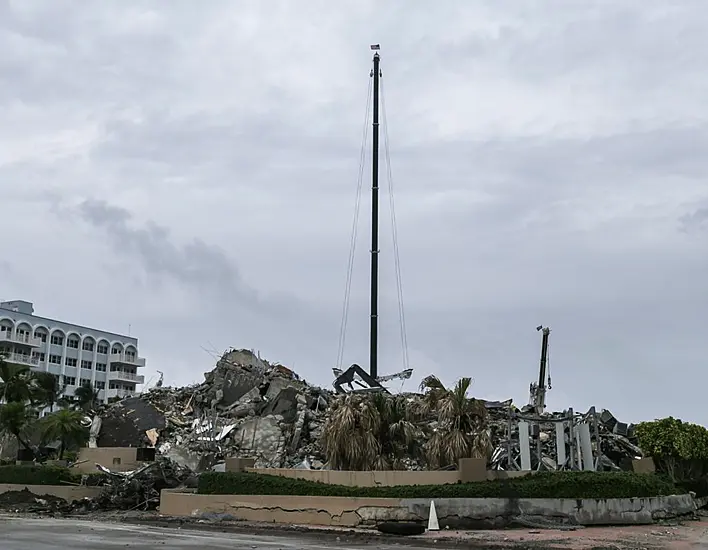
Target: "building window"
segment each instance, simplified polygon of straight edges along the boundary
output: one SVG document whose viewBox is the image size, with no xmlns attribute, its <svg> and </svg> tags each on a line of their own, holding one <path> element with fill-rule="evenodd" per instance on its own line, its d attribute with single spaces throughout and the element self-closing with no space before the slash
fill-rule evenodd
<svg viewBox="0 0 708 550">
<path fill-rule="evenodd" d="M 96 381 L 95 384 L 95 388 L 99 390 L 101 390 L 105 389 L 105 382 L 103 381 Z"/>
<path fill-rule="evenodd" d="M 59 335 L 53 335 L 51 338 L 51 344 L 56 345 L 63 345 L 63 340 L 64 342 L 63 336 Z"/>
<path fill-rule="evenodd" d="M 81 378 L 80 381 L 80 386 L 90 386 L 91 381 L 89 380 L 91 379 Z"/>
<path fill-rule="evenodd" d="M 41 342 L 46 343 L 47 339 L 47 334 L 38 332 L 35 332 L 34 338 L 41 340 Z"/>
<path fill-rule="evenodd" d="M 69 348 L 78 349 L 79 345 L 79 339 L 70 338 L 68 339 L 67 340 L 67 347 Z"/>
<path fill-rule="evenodd" d="M 91 370 L 92 368 L 92 361 L 90 360 L 82 360 L 81 363 L 81 367 L 82 369 Z"/>
<path fill-rule="evenodd" d="M 96 371 L 103 372 L 107 371 L 106 370 L 106 364 L 104 363 L 98 363 L 97 361 L 96 366 Z"/>
<path fill-rule="evenodd" d="M 76 384 L 76 377 L 63 376 L 63 381 L 64 385 L 71 386 L 75 386 Z"/>
<path fill-rule="evenodd" d="M 119 385 L 118 384 L 114 382 L 110 382 L 109 385 L 109 389 L 118 389 L 119 387 Z"/>
<path fill-rule="evenodd" d="M 112 350 L 112 354 L 115 355 L 120 355 L 121 351 L 121 349 L 117 347 L 114 347 Z"/>
<path fill-rule="evenodd" d="M 44 362 L 45 360 L 45 353 L 43 352 L 32 352 L 32 356 L 33 358 L 39 360 L 37 361 Z"/>
<path fill-rule="evenodd" d="M 98 344 L 97 349 L 97 353 L 102 354 L 107 354 L 108 352 L 108 346 L 104 344 Z"/>
<path fill-rule="evenodd" d="M 126 361 L 134 362 L 136 357 L 136 355 L 135 351 L 126 351 L 125 353 Z"/>
<path fill-rule="evenodd" d="M 66 366 L 75 367 L 77 366 L 77 359 L 75 358 L 66 357 L 65 360 L 65 364 Z"/>
<path fill-rule="evenodd" d="M 84 341 L 82 347 L 83 350 L 86 351 L 93 351 L 94 349 L 94 343 L 91 341 Z"/>
<path fill-rule="evenodd" d="M 1 326 L 0 327 L 0 331 L 5 332 L 10 332 L 12 331 L 12 327 L 8 327 L 8 326 L 3 325 Z"/>
<path fill-rule="evenodd" d="M 61 356 L 57 355 L 49 355 L 49 363 L 58 364 L 60 365 L 61 363 Z"/>
</svg>

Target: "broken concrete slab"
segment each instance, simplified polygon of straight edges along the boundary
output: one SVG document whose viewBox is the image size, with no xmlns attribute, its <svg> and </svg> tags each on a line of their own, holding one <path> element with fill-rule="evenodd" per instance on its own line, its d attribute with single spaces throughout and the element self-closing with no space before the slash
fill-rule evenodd
<svg viewBox="0 0 708 550">
<path fill-rule="evenodd" d="M 278 393 L 276 397 L 267 403 L 261 414 L 264 416 L 273 415 L 282 415 L 284 419 L 287 423 L 292 423 L 296 420 L 297 412 L 299 391 L 293 387 L 286 387 Z"/>
<path fill-rule="evenodd" d="M 285 447 L 285 438 L 279 420 L 276 416 L 255 417 L 246 421 L 238 427 L 234 439 L 240 450 L 247 456 L 256 457 L 256 467 L 265 467 L 282 464 Z"/>
</svg>

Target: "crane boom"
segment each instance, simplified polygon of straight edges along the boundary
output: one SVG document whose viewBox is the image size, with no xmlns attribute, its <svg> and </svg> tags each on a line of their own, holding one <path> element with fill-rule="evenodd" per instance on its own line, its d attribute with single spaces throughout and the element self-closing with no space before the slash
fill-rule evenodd
<svg viewBox="0 0 708 550">
<path fill-rule="evenodd" d="M 547 388 L 546 382 L 548 367 L 548 346 L 549 342 L 550 328 L 540 325 L 535 329 L 542 332 L 542 336 L 538 383 L 532 383 L 530 386 L 530 403 L 539 415 L 544 412 L 546 405 L 545 399 L 547 389 L 550 389 L 550 380 Z"/>
</svg>

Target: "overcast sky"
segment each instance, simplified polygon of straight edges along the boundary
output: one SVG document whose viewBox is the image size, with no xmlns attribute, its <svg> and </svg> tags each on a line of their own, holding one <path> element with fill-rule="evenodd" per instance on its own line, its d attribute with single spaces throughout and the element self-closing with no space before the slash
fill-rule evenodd
<svg viewBox="0 0 708 550">
<path fill-rule="evenodd" d="M 704 401 L 708 379 L 708 10 L 705 1 L 484 1 L 350 0 L 156 1 L 0 0 L 0 181 L 2 222 L 0 298 L 33 300 L 37 314 L 138 336 L 148 378 L 161 369 L 169 385 L 198 381 L 227 346 L 259 349 L 263 357 L 292 367 L 310 382 L 330 386 L 335 365 L 371 62 L 370 43 L 380 43 L 410 358 L 414 386 L 429 372 L 452 384 L 460 376 L 473 376 L 475 396 L 526 402 L 529 383 L 538 377 L 539 324 L 551 326 L 551 409 L 605 407 L 628 422 L 670 415 L 708 424 Z M 368 367 L 369 161 L 367 156 L 345 359 Z M 381 374 L 402 370 L 388 196 L 381 195 Z"/>
</svg>

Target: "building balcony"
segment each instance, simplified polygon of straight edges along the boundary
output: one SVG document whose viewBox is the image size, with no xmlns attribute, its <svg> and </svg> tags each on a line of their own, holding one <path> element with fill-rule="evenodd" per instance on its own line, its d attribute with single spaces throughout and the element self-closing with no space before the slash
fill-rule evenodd
<svg viewBox="0 0 708 550">
<path fill-rule="evenodd" d="M 138 392 L 130 390 L 121 389 L 117 389 L 107 389 L 103 390 L 107 399 L 109 399 L 117 397 L 122 398 L 135 396 L 139 394 Z"/>
<path fill-rule="evenodd" d="M 41 346 L 42 342 L 40 338 L 35 338 L 28 334 L 13 334 L 3 330 L 0 334 L 0 343 L 9 343 L 23 345 L 33 348 L 37 348 Z"/>
<path fill-rule="evenodd" d="M 138 384 L 144 384 L 145 380 L 144 375 L 139 375 L 124 371 L 111 371 L 107 373 L 107 379 L 112 380 L 129 381 Z"/>
<path fill-rule="evenodd" d="M 138 367 L 145 367 L 146 362 L 145 358 L 134 356 L 136 357 L 129 356 L 123 353 L 121 354 L 113 354 L 109 355 L 108 362 L 109 364 L 118 365 L 129 365 Z"/>
<path fill-rule="evenodd" d="M 21 354 L 4 352 L 3 355 L 4 360 L 9 364 L 21 365 L 31 367 L 39 367 L 39 359 L 30 355 Z"/>
</svg>

